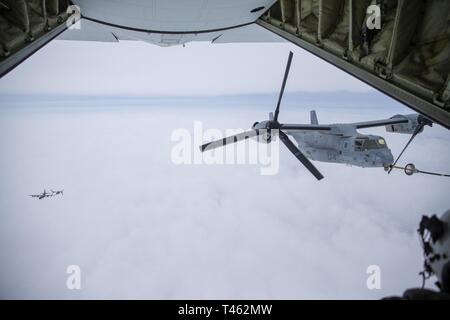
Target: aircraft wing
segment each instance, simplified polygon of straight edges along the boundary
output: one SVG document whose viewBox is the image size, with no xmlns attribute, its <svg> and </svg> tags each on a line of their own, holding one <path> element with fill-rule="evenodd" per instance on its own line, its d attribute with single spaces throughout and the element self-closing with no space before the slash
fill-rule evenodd
<svg viewBox="0 0 450 320">
<path fill-rule="evenodd" d="M 306 131 L 328 131 L 332 130 L 331 126 L 323 125 L 318 125 L 300 124 L 281 124 L 279 129 L 295 131 L 293 130 Z"/>
<path fill-rule="evenodd" d="M 375 127 L 379 127 L 389 125 L 404 123 L 408 123 L 410 120 L 407 118 L 392 118 L 390 119 L 378 120 L 362 122 L 354 123 L 350 124 L 354 126 L 358 129 L 361 129 Z"/>
<path fill-rule="evenodd" d="M 136 41 L 143 41 L 162 46 L 180 45 L 192 41 L 203 41 L 210 42 L 214 44 L 229 43 L 284 42 L 282 38 L 268 32 L 260 26 L 256 24 L 252 24 L 227 30 L 195 34 L 195 33 L 186 34 L 182 33 L 176 34 L 152 33 L 133 30 L 125 30 L 109 25 L 102 24 L 88 18 L 83 18 L 65 32 L 58 36 L 57 40 L 93 41 L 100 42 L 117 42 L 121 40 Z"/>
<path fill-rule="evenodd" d="M 83 19 L 57 37 L 57 40 L 64 40 L 85 41 L 108 42 L 119 42 L 119 37 L 112 32 L 113 31 L 106 28 L 102 28 L 95 23 L 87 19 Z"/>
</svg>

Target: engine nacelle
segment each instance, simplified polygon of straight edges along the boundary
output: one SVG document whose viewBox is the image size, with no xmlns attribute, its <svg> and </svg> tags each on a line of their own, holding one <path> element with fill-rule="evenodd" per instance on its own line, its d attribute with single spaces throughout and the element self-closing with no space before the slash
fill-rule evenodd
<svg viewBox="0 0 450 320">
<path fill-rule="evenodd" d="M 404 134 L 413 134 L 415 130 L 419 125 L 420 120 L 418 119 L 423 116 L 417 114 L 411 114 L 407 115 L 396 115 L 390 118 L 393 119 L 406 119 L 409 121 L 405 123 L 394 124 L 385 126 L 387 132 L 401 133 Z M 421 132 L 423 131 L 423 127 L 420 131 Z"/>
<path fill-rule="evenodd" d="M 269 121 L 263 121 L 261 122 L 255 122 L 252 127 L 252 129 L 258 130 L 262 130 L 261 134 L 260 135 L 257 139 L 259 142 L 266 143 L 270 143 L 272 140 L 271 130 L 269 128 L 268 130 Z"/>
<path fill-rule="evenodd" d="M 252 127 L 254 129 L 267 129 L 268 127 L 268 125 L 269 121 L 264 121 L 260 122 L 255 122 Z"/>
</svg>

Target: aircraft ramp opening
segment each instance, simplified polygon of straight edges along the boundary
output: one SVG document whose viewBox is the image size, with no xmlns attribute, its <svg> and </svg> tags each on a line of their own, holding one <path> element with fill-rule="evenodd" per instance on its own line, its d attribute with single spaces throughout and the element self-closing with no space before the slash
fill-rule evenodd
<svg viewBox="0 0 450 320">
<path fill-rule="evenodd" d="M 62 32 L 69 26 L 72 18 L 79 15 L 73 7 L 71 7 L 68 0 L 0 0 L 0 77 L 4 75 Z"/>
</svg>

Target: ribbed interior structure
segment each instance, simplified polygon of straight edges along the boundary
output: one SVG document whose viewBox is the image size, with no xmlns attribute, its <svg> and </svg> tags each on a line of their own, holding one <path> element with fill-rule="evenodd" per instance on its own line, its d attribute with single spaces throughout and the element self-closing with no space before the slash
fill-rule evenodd
<svg viewBox="0 0 450 320">
<path fill-rule="evenodd" d="M 289 33 L 315 46 L 375 75 L 448 112 L 450 107 L 450 42 L 450 0 L 385 0 L 381 1 L 361 0 L 278 0 L 261 19 L 273 26 Z M 367 10 L 369 5 L 379 5 L 381 12 L 381 30 L 368 30 L 365 23 L 369 17 Z"/>
<path fill-rule="evenodd" d="M 69 14 L 68 12 L 69 0 L 0 0 L 0 61 L 8 57 L 39 38 L 57 26 L 65 22 Z"/>
</svg>

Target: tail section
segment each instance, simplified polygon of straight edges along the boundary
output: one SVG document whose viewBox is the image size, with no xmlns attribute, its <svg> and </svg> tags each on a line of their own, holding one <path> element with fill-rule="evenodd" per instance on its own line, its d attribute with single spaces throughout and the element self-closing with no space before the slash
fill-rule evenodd
<svg viewBox="0 0 450 320">
<path fill-rule="evenodd" d="M 310 111 L 310 120 L 312 125 L 317 125 L 319 124 L 316 112 L 317 111 L 314 110 Z"/>
</svg>

